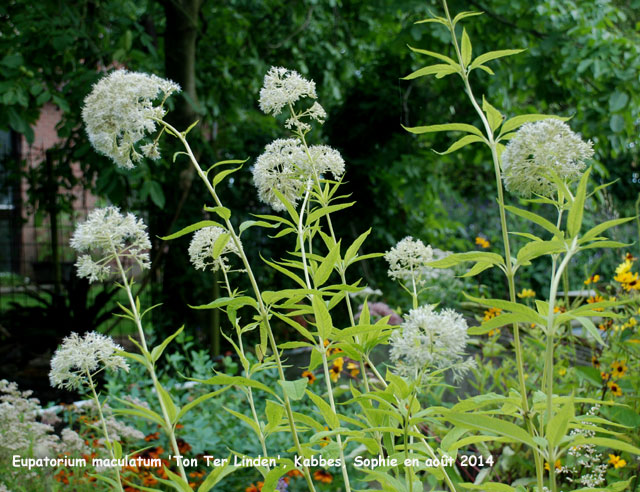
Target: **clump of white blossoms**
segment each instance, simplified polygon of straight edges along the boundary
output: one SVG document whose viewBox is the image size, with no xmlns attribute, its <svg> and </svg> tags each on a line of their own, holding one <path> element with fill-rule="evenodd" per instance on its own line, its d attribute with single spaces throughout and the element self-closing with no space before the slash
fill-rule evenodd
<svg viewBox="0 0 640 492">
<path fill-rule="evenodd" d="M 426 305 L 411 310 L 405 317 L 404 324 L 390 336 L 390 359 L 394 365 L 394 371 L 399 375 L 411 378 L 416 378 L 425 371 L 451 368 L 457 380 L 474 364 L 471 359 L 463 360 L 468 339 L 468 325 L 461 314 L 451 309 L 445 309 L 439 312 L 435 311 L 432 306 Z"/>
<path fill-rule="evenodd" d="M 202 228 L 195 232 L 188 249 L 190 260 L 194 267 L 198 270 L 205 270 L 209 268 L 213 271 L 220 269 L 227 271 L 229 267 L 227 261 L 226 255 L 230 253 L 240 254 L 235 244 L 232 240 L 227 240 L 219 255 L 214 258 L 214 248 L 216 243 L 225 231 L 220 227 L 215 226 Z"/>
<path fill-rule="evenodd" d="M 565 182 L 579 179 L 585 167 L 585 161 L 593 156 L 592 142 L 585 142 L 564 123 L 558 119 L 551 118 L 523 124 L 507 145 L 501 157 L 504 183 L 507 190 L 527 198 L 534 194 L 549 197 L 553 197 L 556 187 L 550 178 L 554 173 Z"/>
<path fill-rule="evenodd" d="M 260 91 L 259 104 L 261 110 L 267 114 L 278 115 L 285 106 L 292 105 L 305 96 L 316 100 L 315 82 L 306 79 L 300 76 L 296 71 L 287 69 L 282 67 L 271 67 L 264 79 L 263 86 Z"/>
<path fill-rule="evenodd" d="M 49 374 L 51 385 L 55 387 L 71 389 L 78 389 L 88 382 L 88 378 L 105 368 L 114 371 L 121 369 L 128 371 L 129 367 L 124 357 L 115 354 L 123 348 L 115 344 L 111 338 L 95 332 L 89 332 L 83 338 L 74 333 L 64 339 L 61 346 L 56 350 L 51 362 L 51 370 Z"/>
<path fill-rule="evenodd" d="M 101 79 L 94 85 L 90 94 L 85 98 L 82 116 L 90 142 L 97 151 L 112 159 L 118 166 L 129 169 L 134 167 L 133 163 L 139 161 L 143 154 L 152 159 L 158 159 L 160 155 L 157 142 L 149 143 L 140 147 L 141 155 L 136 149 L 134 145 L 156 129 L 156 119 L 161 119 L 165 116 L 164 102 L 172 93 L 181 91 L 179 85 L 173 82 L 153 75 L 118 70 Z M 154 101 L 161 99 L 160 104 L 154 105 Z"/>
<path fill-rule="evenodd" d="M 421 240 L 417 240 L 407 236 L 387 252 L 384 257 L 389 264 L 388 274 L 391 279 L 398 280 L 402 282 L 409 282 L 413 281 L 419 284 L 424 282 L 421 278 L 424 269 L 427 263 L 433 259 L 433 251 L 430 245 L 425 245 Z"/>
<path fill-rule="evenodd" d="M 89 253 L 81 255 L 76 263 L 79 278 L 87 278 L 91 282 L 104 280 L 112 274 L 111 262 L 116 259 L 132 259 L 143 269 L 151 267 L 148 251 L 151 245 L 145 224 L 141 219 L 137 219 L 133 214 L 122 215 L 117 207 L 110 207 L 94 209 L 88 216 L 86 221 L 78 225 L 70 241 L 70 246 L 80 253 Z"/>
</svg>

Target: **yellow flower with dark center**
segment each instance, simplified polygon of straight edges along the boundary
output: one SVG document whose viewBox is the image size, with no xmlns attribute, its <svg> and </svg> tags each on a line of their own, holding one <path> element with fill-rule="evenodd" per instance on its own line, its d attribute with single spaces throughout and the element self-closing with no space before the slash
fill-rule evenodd
<svg viewBox="0 0 640 492">
<path fill-rule="evenodd" d="M 625 260 L 627 261 L 634 262 L 637 258 L 632 255 L 631 253 L 627 252 L 625 256 Z"/>
<path fill-rule="evenodd" d="M 351 372 L 350 373 L 351 377 L 355 378 L 359 373 L 360 372 L 358 364 L 354 362 L 349 362 L 347 365 L 347 370 Z"/>
<path fill-rule="evenodd" d="M 593 355 L 591 359 L 592 365 L 596 368 L 600 368 L 600 362 L 597 356 L 595 355 Z"/>
<path fill-rule="evenodd" d="M 603 381 L 608 381 L 610 378 L 610 374 L 605 372 L 601 372 L 600 374 Z"/>
<path fill-rule="evenodd" d="M 334 360 L 333 365 L 330 370 L 330 377 L 333 382 L 337 382 L 343 369 L 344 361 L 343 357 L 339 357 Z"/>
<path fill-rule="evenodd" d="M 531 289 L 524 289 L 519 293 L 516 295 L 520 298 L 536 297 L 535 296 L 535 291 L 534 291 Z"/>
<path fill-rule="evenodd" d="M 620 458 L 621 457 L 613 454 L 609 454 L 609 458 L 608 463 L 614 466 L 615 469 L 621 468 L 625 466 L 627 464 L 625 460 Z"/>
<path fill-rule="evenodd" d="M 597 283 L 600 279 L 600 277 L 598 274 L 594 274 L 584 281 L 585 286 L 586 285 L 589 285 L 593 283 Z"/>
<path fill-rule="evenodd" d="M 483 248 L 486 249 L 490 247 L 490 242 L 486 239 L 482 237 L 478 236 L 475 239 L 475 244 L 478 245 Z"/>
<path fill-rule="evenodd" d="M 612 377 L 616 379 L 623 377 L 627 369 L 627 367 L 624 361 L 616 361 L 611 364 L 612 372 Z"/>
<path fill-rule="evenodd" d="M 316 379 L 315 375 L 311 372 L 307 370 L 306 370 L 302 372 L 301 376 L 304 378 L 306 377 L 308 379 L 308 383 L 311 384 L 313 384 L 314 383 Z"/>
<path fill-rule="evenodd" d="M 554 313 L 562 313 L 566 312 L 566 308 L 563 306 L 554 306 Z"/>
<path fill-rule="evenodd" d="M 607 385 L 611 392 L 614 396 L 622 396 L 622 391 L 619 385 L 612 381 L 608 381 Z"/>
<path fill-rule="evenodd" d="M 318 481 L 327 484 L 332 483 L 333 479 L 333 478 L 332 474 L 324 470 L 316 470 L 314 473 L 313 478 Z"/>
<path fill-rule="evenodd" d="M 484 311 L 484 316 L 483 321 L 488 321 L 498 316 L 502 313 L 502 309 L 498 308 L 494 308 L 492 307 Z"/>
<path fill-rule="evenodd" d="M 561 466 L 561 462 L 558 458 L 558 460 L 556 460 L 554 464 L 554 468 L 558 470 L 561 469 L 562 465 Z M 550 470 L 550 466 L 548 462 L 545 462 L 544 468 L 548 471 Z"/>
</svg>

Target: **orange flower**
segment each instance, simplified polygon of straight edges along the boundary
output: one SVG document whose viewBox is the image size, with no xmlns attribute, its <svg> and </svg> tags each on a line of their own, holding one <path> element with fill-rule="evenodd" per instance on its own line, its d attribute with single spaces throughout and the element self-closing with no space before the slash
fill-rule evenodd
<svg viewBox="0 0 640 492">
<path fill-rule="evenodd" d="M 61 469 L 59 472 L 54 475 L 55 480 L 66 485 L 67 484 L 69 484 L 69 480 L 67 475 L 67 471 L 65 469 Z"/>
<path fill-rule="evenodd" d="M 155 440 L 158 440 L 160 435 L 159 432 L 155 432 L 155 433 L 150 434 L 145 437 L 144 440 L 148 442 Z"/>
<path fill-rule="evenodd" d="M 332 483 L 333 479 L 333 476 L 328 472 L 324 470 L 316 470 L 314 473 L 313 478 L 318 481 L 327 484 Z"/>
<path fill-rule="evenodd" d="M 597 295 L 593 296 L 591 296 L 588 300 L 587 298 L 587 303 L 592 304 L 604 301 L 604 298 L 600 295 L 595 294 Z M 603 308 L 593 308 L 594 311 L 603 311 Z"/>
<path fill-rule="evenodd" d="M 286 474 L 290 477 L 301 477 L 304 475 L 297 469 L 292 469 Z"/>
<path fill-rule="evenodd" d="M 192 448 L 187 442 L 182 439 L 178 439 L 177 441 L 178 449 L 181 455 L 183 455 L 190 451 Z"/>
<path fill-rule="evenodd" d="M 301 375 L 304 379 L 305 376 L 308 380 L 308 384 L 312 384 L 315 382 L 316 378 L 316 376 L 311 372 L 307 370 L 304 370 Z"/>
<path fill-rule="evenodd" d="M 601 331 L 606 331 L 611 328 L 613 324 L 613 320 L 612 319 L 608 319 L 602 323 L 599 324 L 598 327 Z"/>
</svg>

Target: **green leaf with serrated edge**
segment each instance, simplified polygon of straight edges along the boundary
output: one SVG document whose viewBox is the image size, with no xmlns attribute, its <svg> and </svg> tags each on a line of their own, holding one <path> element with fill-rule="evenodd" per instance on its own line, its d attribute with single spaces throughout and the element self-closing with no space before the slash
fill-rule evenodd
<svg viewBox="0 0 640 492">
<path fill-rule="evenodd" d="M 268 265 L 278 271 L 284 274 L 293 280 L 299 285 L 303 288 L 307 288 L 306 283 L 298 276 L 292 272 L 274 262 L 269 261 L 260 255 L 261 259 Z"/>
<path fill-rule="evenodd" d="M 165 407 L 170 422 L 175 424 L 175 418 L 178 413 L 179 409 L 175 404 L 172 399 L 170 394 L 158 383 L 156 386 L 156 388 Z"/>
<path fill-rule="evenodd" d="M 401 125 L 403 129 L 411 133 L 418 134 L 439 132 L 448 131 L 460 131 L 477 135 L 481 137 L 485 137 L 479 129 L 472 125 L 461 123 L 449 123 L 447 124 L 432 125 L 416 127 L 408 127 Z"/>
<path fill-rule="evenodd" d="M 445 414 L 444 418 L 455 425 L 459 425 L 466 428 L 476 429 L 476 430 L 493 432 L 501 436 L 507 437 L 528 445 L 534 448 L 538 448 L 535 442 L 532 438 L 524 429 L 510 422 L 488 416 L 475 414 L 459 414 L 454 412 Z"/>
<path fill-rule="evenodd" d="M 447 64 L 438 64 L 424 67 L 400 79 L 405 80 L 412 80 L 424 76 L 428 75 L 447 74 L 451 74 L 457 72 L 457 69 Z"/>
<path fill-rule="evenodd" d="M 229 408 L 225 406 L 224 409 L 232 415 L 243 421 L 245 423 L 255 432 L 258 437 L 261 433 L 260 427 L 258 425 L 254 420 L 247 416 L 241 413 Z"/>
<path fill-rule="evenodd" d="M 205 174 L 207 174 L 213 169 L 222 165 L 237 164 L 242 164 L 246 163 L 249 159 L 248 158 L 244 160 L 226 160 L 217 162 L 208 168 Z"/>
<path fill-rule="evenodd" d="M 273 389 L 263 383 L 241 376 L 231 376 L 224 374 L 218 374 L 208 379 L 186 378 L 186 379 L 209 385 L 237 386 L 239 387 L 248 386 L 262 390 L 274 396 L 277 396 Z"/>
<path fill-rule="evenodd" d="M 625 243 L 616 241 L 602 240 L 604 241 L 599 241 L 591 243 L 585 246 L 580 246 L 580 250 L 592 249 L 601 248 L 623 248 L 628 247 L 632 245 L 632 243 Z"/>
<path fill-rule="evenodd" d="M 170 240 L 178 238 L 200 229 L 207 227 L 219 227 L 224 228 L 220 223 L 213 221 L 208 220 L 204 220 L 191 225 L 186 227 L 175 233 L 168 236 L 160 237 L 160 239 L 165 240 Z"/>
<path fill-rule="evenodd" d="M 520 314 L 502 314 L 484 322 L 478 326 L 469 327 L 468 332 L 469 335 L 483 335 L 496 328 L 498 328 L 515 323 L 531 323 L 527 316 Z"/>
<path fill-rule="evenodd" d="M 637 217 L 626 217 L 624 218 L 616 219 L 607 221 L 600 224 L 594 227 L 585 233 L 579 240 L 579 244 L 591 240 L 595 238 L 601 233 L 611 228 L 625 223 L 635 219 Z"/>
<path fill-rule="evenodd" d="M 212 257 L 214 260 L 219 258 L 231 237 L 230 233 L 225 232 L 225 233 L 220 234 L 214 243 L 212 250 Z"/>
<path fill-rule="evenodd" d="M 312 342 L 315 342 L 315 338 L 313 334 L 299 323 L 293 320 L 287 316 L 277 312 L 273 312 L 274 315 L 283 321 L 291 326 L 303 336 Z"/>
<path fill-rule="evenodd" d="M 372 229 L 370 228 L 359 236 L 349 247 L 346 252 L 344 258 L 345 263 L 348 264 L 357 254 L 361 246 L 370 233 Z"/>
<path fill-rule="evenodd" d="M 543 317 L 533 309 L 525 305 L 513 302 L 499 299 L 488 299 L 478 298 L 463 292 L 464 295 L 470 300 L 484 306 L 500 308 L 500 309 L 514 313 L 518 313 L 523 315 L 528 318 L 528 322 L 534 322 L 542 326 L 546 325 L 546 318 Z"/>
<path fill-rule="evenodd" d="M 472 47 L 470 39 L 467 33 L 465 28 L 463 28 L 461 43 L 461 51 L 462 63 L 466 68 L 471 61 L 472 55 Z"/>
<path fill-rule="evenodd" d="M 231 459 L 231 454 L 225 461 L 223 465 L 215 467 L 207 477 L 200 485 L 197 490 L 197 492 L 208 492 L 219 482 L 228 475 L 236 471 L 239 467 L 234 466 L 230 465 Z"/>
<path fill-rule="evenodd" d="M 522 217 L 538 225 L 559 238 L 563 238 L 563 234 L 557 226 L 546 219 L 532 212 L 512 206 L 506 205 L 505 204 L 504 209 L 516 215 Z"/>
<path fill-rule="evenodd" d="M 195 306 L 189 305 L 190 308 L 195 309 L 219 309 L 229 307 L 236 309 L 239 309 L 244 306 L 251 306 L 257 309 L 257 305 L 256 301 L 252 297 L 246 296 L 241 296 L 237 297 L 222 297 L 215 300 L 210 303 L 202 305 Z"/>
<path fill-rule="evenodd" d="M 551 447 L 556 447 L 565 435 L 569 427 L 569 424 L 575 416 L 575 410 L 573 400 L 571 399 L 566 403 L 560 409 L 551 419 L 547 424 L 545 436 Z"/>
<path fill-rule="evenodd" d="M 524 49 L 508 49 L 504 50 L 491 51 L 480 55 L 474 59 L 470 66 L 470 69 L 474 69 L 483 64 L 489 61 L 503 57 L 515 55 L 525 51 Z"/>
<path fill-rule="evenodd" d="M 319 336 L 324 340 L 330 336 L 333 328 L 331 316 L 321 295 L 312 295 L 312 303 L 315 319 L 315 323 L 318 329 Z"/>
<path fill-rule="evenodd" d="M 327 281 L 333 270 L 340 260 L 340 242 L 337 242 L 321 263 L 317 270 L 313 274 L 313 279 L 315 287 L 318 288 L 322 286 Z"/>
<path fill-rule="evenodd" d="M 504 262 L 503 257 L 495 253 L 476 251 L 470 251 L 472 252 L 459 253 L 455 253 L 447 256 L 439 260 L 428 262 L 426 265 L 433 268 L 449 268 L 465 262 L 478 262 L 489 263 L 493 265 L 500 265 L 504 266 Z"/>
<path fill-rule="evenodd" d="M 226 169 L 215 174 L 215 175 L 212 181 L 212 185 L 214 188 L 229 175 L 236 172 L 242 168 L 242 166 L 238 166 L 238 167 L 230 169 Z"/>
<path fill-rule="evenodd" d="M 297 380 L 291 381 L 287 381 L 279 380 L 278 382 L 289 399 L 296 401 L 302 399 L 305 393 L 308 382 L 308 378 L 302 378 Z"/>
<path fill-rule="evenodd" d="M 491 130 L 494 131 L 502 124 L 503 120 L 503 115 L 485 99 L 484 94 L 483 96 L 482 110 L 486 114 Z"/>
<path fill-rule="evenodd" d="M 486 139 L 482 137 L 475 135 L 467 135 L 458 140 L 451 145 L 447 150 L 443 152 L 439 152 L 434 150 L 435 153 L 439 155 L 446 155 L 466 146 L 473 143 L 482 142 L 486 143 Z"/>
<path fill-rule="evenodd" d="M 451 24 L 455 27 L 456 24 L 463 19 L 469 17 L 481 15 L 484 13 L 482 12 L 469 11 L 465 11 L 457 14 L 454 18 Z"/>
<path fill-rule="evenodd" d="M 437 58 L 453 66 L 457 67 L 458 63 L 449 57 L 445 55 L 439 53 L 413 47 L 407 44 L 407 46 L 410 50 L 414 52 Z"/>
<path fill-rule="evenodd" d="M 310 391 L 311 390 L 306 390 L 306 393 L 314 403 L 321 413 L 330 429 L 337 429 L 340 425 L 339 418 L 328 403 L 324 399 Z"/>
<path fill-rule="evenodd" d="M 255 227 L 255 226 L 259 227 L 268 228 L 275 228 L 279 227 L 279 224 L 274 224 L 264 221 L 260 221 L 248 220 L 241 223 L 239 227 L 239 236 L 246 230 L 251 227 Z"/>
<path fill-rule="evenodd" d="M 589 444 L 614 449 L 620 451 L 627 452 L 631 454 L 640 455 L 640 448 L 621 440 L 616 440 L 608 438 L 577 436 L 572 443 L 572 446 L 577 446 L 585 444 Z"/>
<path fill-rule="evenodd" d="M 179 492 L 193 492 L 190 486 L 178 475 L 172 472 L 169 468 L 165 466 L 164 469 L 169 479 L 169 483 Z M 166 480 L 163 480 L 164 483 L 168 484 Z"/>
<path fill-rule="evenodd" d="M 168 344 L 177 336 L 184 330 L 184 324 L 173 334 L 165 339 L 161 344 L 153 348 L 151 352 L 151 358 L 154 363 L 159 359 Z"/>
<path fill-rule="evenodd" d="M 348 202 L 322 207 L 320 207 L 312 212 L 307 216 L 306 224 L 308 226 L 314 223 L 319 219 L 324 216 L 353 206 L 357 202 Z"/>
<path fill-rule="evenodd" d="M 231 216 L 231 210 L 223 206 L 218 206 L 214 207 L 204 206 L 203 209 L 207 212 L 214 213 L 216 214 L 224 220 L 229 220 Z"/>
<path fill-rule="evenodd" d="M 588 182 L 591 168 L 588 168 L 583 175 L 578 186 L 578 188 L 569 212 L 567 220 L 567 230 L 570 238 L 577 235 L 582 227 L 582 223 Z"/>
<path fill-rule="evenodd" d="M 461 278 L 472 277 L 477 275 L 488 269 L 492 268 L 494 265 L 490 263 L 478 262 L 468 271 L 464 274 L 460 276 Z"/>
<path fill-rule="evenodd" d="M 566 121 L 570 119 L 569 117 L 562 117 L 554 115 L 534 114 L 528 114 L 524 115 L 519 115 L 511 118 L 504 123 L 501 130 L 500 136 L 518 128 L 525 123 L 529 122 L 533 122 L 537 121 L 551 118 L 558 119 L 562 121 Z"/>
<path fill-rule="evenodd" d="M 531 242 L 524 245 L 518 252 L 516 258 L 519 265 L 528 265 L 531 260 L 544 255 L 565 252 L 567 251 L 567 246 L 565 242 L 560 240 L 554 240 L 550 241 Z"/>
<path fill-rule="evenodd" d="M 480 490 L 484 492 L 517 492 L 517 489 L 511 486 L 499 483 L 491 482 L 484 482 L 478 485 L 469 483 L 462 483 L 458 485 L 464 489 L 471 490 Z"/>
</svg>

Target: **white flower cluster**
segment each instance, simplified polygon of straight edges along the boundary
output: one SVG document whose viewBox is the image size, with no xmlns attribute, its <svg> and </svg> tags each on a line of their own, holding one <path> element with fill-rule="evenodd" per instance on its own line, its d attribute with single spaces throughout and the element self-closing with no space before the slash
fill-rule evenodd
<svg viewBox="0 0 640 492">
<path fill-rule="evenodd" d="M 218 257 L 214 258 L 213 252 L 215 243 L 225 231 L 220 227 L 205 227 L 195 232 L 188 249 L 191 262 L 197 270 L 206 270 L 209 266 L 213 272 L 221 268 L 227 271 L 228 265 L 226 255 L 230 253 L 240 254 L 234 242 L 229 239 L 226 243 Z"/>
<path fill-rule="evenodd" d="M 392 279 L 410 283 L 414 281 L 418 284 L 424 283 L 421 277 L 427 263 L 433 259 L 433 251 L 430 245 L 425 245 L 421 240 L 417 240 L 407 236 L 399 242 L 385 254 L 385 258 L 389 265 L 388 275 Z"/>
<path fill-rule="evenodd" d="M 263 86 L 260 91 L 259 105 L 261 110 L 267 114 L 278 115 L 285 106 L 292 105 L 301 98 L 306 97 L 316 99 L 315 82 L 304 79 L 295 71 L 286 69 L 282 67 L 271 67 L 264 79 Z"/>
<path fill-rule="evenodd" d="M 130 213 L 125 216 L 120 213 L 118 208 L 110 206 L 110 207 L 94 209 L 88 216 L 86 221 L 76 228 L 70 242 L 71 247 L 80 253 L 92 253 L 100 259 L 94 260 L 91 254 L 85 254 L 79 257 L 76 263 L 79 278 L 88 278 L 90 282 L 103 280 L 109 277 L 112 272 L 110 264 L 116 257 L 124 259 L 129 258 L 135 260 L 141 268 L 150 268 L 150 262 L 149 255 L 147 251 L 151 246 L 144 222 Z"/>
<path fill-rule="evenodd" d="M 344 173 L 345 163 L 338 151 L 328 146 L 320 145 L 308 147 L 308 154 L 298 139 L 278 139 L 264 147 L 265 151 L 257 159 L 253 169 L 253 178 L 260 200 L 268 204 L 276 211 L 282 211 L 286 208 L 274 192 L 275 189 L 280 193 L 290 202 L 295 205 L 305 187 L 310 180 L 323 174 L 329 172 L 337 179 Z"/>
<path fill-rule="evenodd" d="M 53 387 L 72 389 L 78 389 L 87 382 L 88 375 L 103 369 L 108 369 L 114 371 L 121 369 L 128 371 L 129 367 L 124 357 L 115 354 L 121 347 L 114 343 L 111 338 L 95 332 L 89 332 L 83 338 L 74 333 L 64 339 L 61 346 L 57 349 L 51 361 L 51 370 L 49 374 L 50 382 Z"/>
<path fill-rule="evenodd" d="M 133 146 L 147 134 L 154 132 L 156 127 L 156 119 L 162 119 L 166 113 L 162 105 L 165 99 L 174 92 L 180 92 L 179 85 L 154 75 L 118 70 L 101 79 L 94 85 L 92 91 L 85 99 L 82 115 L 91 144 L 98 152 L 110 157 L 119 167 L 134 168 L 133 162 L 139 161 L 142 156 Z M 149 158 L 156 159 L 160 157 L 157 142 L 141 146 L 142 153 Z M 155 107 L 153 101 L 157 99 L 160 93 L 163 101 Z"/>
<path fill-rule="evenodd" d="M 598 452 L 595 445 L 586 444 L 572 447 L 568 450 L 568 455 L 574 457 L 574 462 L 573 466 L 563 466 L 559 472 L 567 475 L 566 480 L 571 483 L 576 482 L 584 487 L 593 488 L 601 487 L 606 481 L 606 475 L 608 467 L 602 454 Z M 575 428 L 570 431 L 570 436 L 575 436 L 594 437 L 596 432 L 587 428 Z M 594 405 L 587 413 L 588 416 L 597 416 L 599 409 L 599 405 Z M 583 422 L 587 426 L 591 426 L 595 425 L 588 422 Z"/>
<path fill-rule="evenodd" d="M 468 326 L 462 315 L 454 310 L 447 309 L 437 312 L 432 306 L 426 305 L 410 311 L 405 317 L 404 324 L 390 336 L 390 358 L 395 366 L 395 372 L 403 376 L 415 378 L 424 370 L 452 368 L 454 375 L 457 379 L 473 366 L 473 360 L 463 360 L 468 337 Z"/>
<path fill-rule="evenodd" d="M 539 121 L 522 125 L 508 144 L 501 157 L 504 183 L 507 190 L 527 198 L 534 194 L 552 197 L 556 188 L 550 178 L 554 172 L 560 179 L 567 181 L 577 180 L 585 167 L 584 161 L 593 157 L 592 142 L 585 142 L 564 123 L 558 119 L 550 118 Z"/>
</svg>

